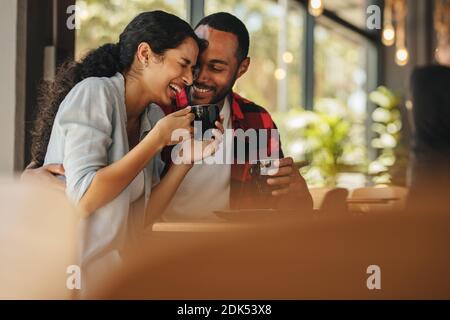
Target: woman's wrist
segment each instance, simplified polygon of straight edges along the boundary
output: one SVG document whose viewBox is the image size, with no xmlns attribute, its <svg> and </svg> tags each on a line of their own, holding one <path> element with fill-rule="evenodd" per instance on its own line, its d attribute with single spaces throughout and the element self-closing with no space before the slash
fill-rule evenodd
<svg viewBox="0 0 450 320">
<path fill-rule="evenodd" d="M 179 164 L 172 164 L 177 167 L 178 167 L 182 170 L 188 171 L 193 168 L 193 163 L 183 163 Z"/>
<path fill-rule="evenodd" d="M 162 150 L 166 145 L 165 141 L 164 140 L 163 134 L 158 126 L 156 126 L 147 134 L 146 139 L 153 140 L 158 150 Z"/>
<path fill-rule="evenodd" d="M 172 168 L 176 171 L 181 173 L 186 174 L 192 169 L 193 165 L 194 164 L 188 163 L 183 163 L 177 164 L 173 163 L 171 167 Z"/>
</svg>

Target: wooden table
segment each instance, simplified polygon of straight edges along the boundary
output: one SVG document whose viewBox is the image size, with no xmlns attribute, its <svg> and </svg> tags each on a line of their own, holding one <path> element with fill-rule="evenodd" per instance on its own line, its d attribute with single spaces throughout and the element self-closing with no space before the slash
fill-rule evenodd
<svg viewBox="0 0 450 320">
<path fill-rule="evenodd" d="M 212 216 L 211 218 L 190 220 L 178 220 L 158 221 L 153 223 L 151 231 L 154 232 L 230 232 L 264 228 L 265 227 L 275 227 L 278 225 L 286 225 L 286 223 L 303 223 L 305 220 L 310 221 L 313 215 L 312 212 L 308 215 L 302 215 L 302 213 L 292 212 L 287 213 L 283 212 L 276 212 L 257 214 L 251 214 L 243 213 L 241 217 L 238 213 L 232 213 L 228 219 L 226 215 L 219 216 Z"/>
<path fill-rule="evenodd" d="M 346 203 L 349 204 L 383 204 L 387 203 L 391 201 L 395 201 L 400 200 L 400 198 L 392 197 L 388 198 L 350 198 L 346 199 Z"/>
<path fill-rule="evenodd" d="M 252 227 L 252 225 L 244 223 L 235 223 L 223 221 L 186 221 L 182 222 L 164 221 L 160 221 L 154 223 L 152 227 L 152 232 L 220 232 L 239 231 L 247 229 Z"/>
</svg>

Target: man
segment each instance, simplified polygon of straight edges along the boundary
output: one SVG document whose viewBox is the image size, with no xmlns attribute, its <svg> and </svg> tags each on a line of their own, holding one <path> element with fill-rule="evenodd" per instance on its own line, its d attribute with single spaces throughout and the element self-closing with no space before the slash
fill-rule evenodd
<svg viewBox="0 0 450 320">
<path fill-rule="evenodd" d="M 198 74 L 191 89 L 192 104 L 201 104 L 214 103 L 219 105 L 223 117 L 225 129 L 277 129 L 267 111 L 263 108 L 247 100 L 232 92 L 233 87 L 237 79 L 244 75 L 249 68 L 250 60 L 248 56 L 249 42 L 249 34 L 243 22 L 229 13 L 220 12 L 205 17 L 195 26 L 195 31 L 199 38 L 204 39 L 207 47 L 200 55 Z M 230 165 L 222 164 L 212 165 L 202 164 L 194 166 L 182 182 L 165 215 L 198 217 L 208 215 L 208 211 L 230 208 L 249 208 L 256 207 L 261 199 L 253 195 L 251 180 L 249 174 L 249 164 L 241 165 L 234 163 Z M 294 164 L 291 157 L 280 159 L 278 172 L 267 181 L 270 185 L 281 188 L 273 192 L 278 207 L 312 208 L 312 201 L 307 186 Z M 166 153 L 166 164 L 168 158 Z"/>
<path fill-rule="evenodd" d="M 207 47 L 199 57 L 198 75 L 191 89 L 192 104 L 201 104 L 214 103 L 219 105 L 223 119 L 225 129 L 257 129 L 277 129 L 267 110 L 241 97 L 232 91 L 235 81 L 247 72 L 250 64 L 250 58 L 248 57 L 249 35 L 245 25 L 236 17 L 228 13 L 220 12 L 208 16 L 202 19 L 195 28 L 196 34 L 207 42 Z M 184 179 L 166 211 L 164 217 L 174 217 L 193 218 L 208 217 L 216 210 L 224 210 L 230 208 L 251 208 L 257 206 L 259 198 L 255 198 L 249 173 L 250 163 L 241 164 L 203 164 L 195 165 Z M 312 199 L 305 182 L 298 171 L 290 157 L 282 158 L 274 164 L 278 167 L 278 171 L 267 180 L 268 184 L 277 188 L 272 194 L 275 200 L 276 206 L 280 208 L 295 208 L 308 210 L 312 209 Z M 59 165 L 49 165 L 41 168 L 25 170 L 24 176 L 36 176 L 44 178 L 56 184 L 51 174 L 61 174 L 63 168 Z M 166 151 L 162 153 L 166 164 L 170 165 L 170 152 Z"/>
</svg>

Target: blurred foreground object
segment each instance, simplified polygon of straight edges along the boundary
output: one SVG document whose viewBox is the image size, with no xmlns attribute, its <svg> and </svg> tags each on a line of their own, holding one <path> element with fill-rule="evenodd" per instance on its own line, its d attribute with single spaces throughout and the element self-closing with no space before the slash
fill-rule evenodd
<svg viewBox="0 0 450 320">
<path fill-rule="evenodd" d="M 283 219 L 245 231 L 225 232 L 155 232 L 132 253 L 125 272 L 113 276 L 92 298 L 109 299 L 400 299 L 450 299 L 450 255 L 448 249 L 450 237 L 450 216 L 422 216 L 378 214 L 360 217 L 315 219 L 307 220 Z M 381 273 L 381 290 L 368 289 L 368 267 L 374 265 L 379 266 Z"/>
<path fill-rule="evenodd" d="M 347 205 L 346 201 L 348 194 L 348 190 L 343 188 L 335 188 L 320 187 L 316 188 L 309 188 L 313 201 L 314 209 L 319 211 L 319 214 L 323 212 L 328 215 L 337 215 L 347 214 Z"/>
<path fill-rule="evenodd" d="M 67 289 L 66 282 L 70 274 L 66 273 L 68 267 L 75 264 L 75 230 L 77 214 L 73 206 L 69 204 L 63 192 L 53 189 L 49 189 L 37 184 L 28 184 L 12 179 L 2 178 L 0 184 L 0 299 L 69 299 L 73 297 L 73 291 Z"/>
<path fill-rule="evenodd" d="M 413 99 L 412 108 L 415 129 L 414 142 L 412 150 L 411 182 L 408 211 L 419 211 L 426 214 L 437 211 L 448 212 L 450 208 L 450 93 L 450 46 L 447 41 L 447 45 L 440 45 L 441 55 L 448 57 L 448 62 L 440 61 L 441 65 L 434 65 L 417 68 L 413 72 L 411 80 L 411 87 Z"/>
</svg>

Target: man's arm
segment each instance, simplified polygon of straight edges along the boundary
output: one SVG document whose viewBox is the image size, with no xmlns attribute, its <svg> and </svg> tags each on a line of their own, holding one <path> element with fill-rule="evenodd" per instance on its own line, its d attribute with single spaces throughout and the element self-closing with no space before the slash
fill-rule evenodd
<svg viewBox="0 0 450 320">
<path fill-rule="evenodd" d="M 287 157 L 276 161 L 274 165 L 278 168 L 269 171 L 270 178 L 266 180 L 269 185 L 279 187 L 279 189 L 273 191 L 272 195 L 278 198 L 277 204 L 279 209 L 297 207 L 312 209 L 313 205 L 312 198 L 304 178 L 300 175 L 299 171 L 291 157 Z"/>
<path fill-rule="evenodd" d="M 65 173 L 64 168 L 62 164 L 49 164 L 39 167 L 35 162 L 31 162 L 24 171 L 21 176 L 21 180 L 26 182 L 37 183 L 43 183 L 53 188 L 63 191 L 65 191 L 66 186 L 64 181 L 56 177 L 56 175 L 64 175 Z"/>
</svg>

